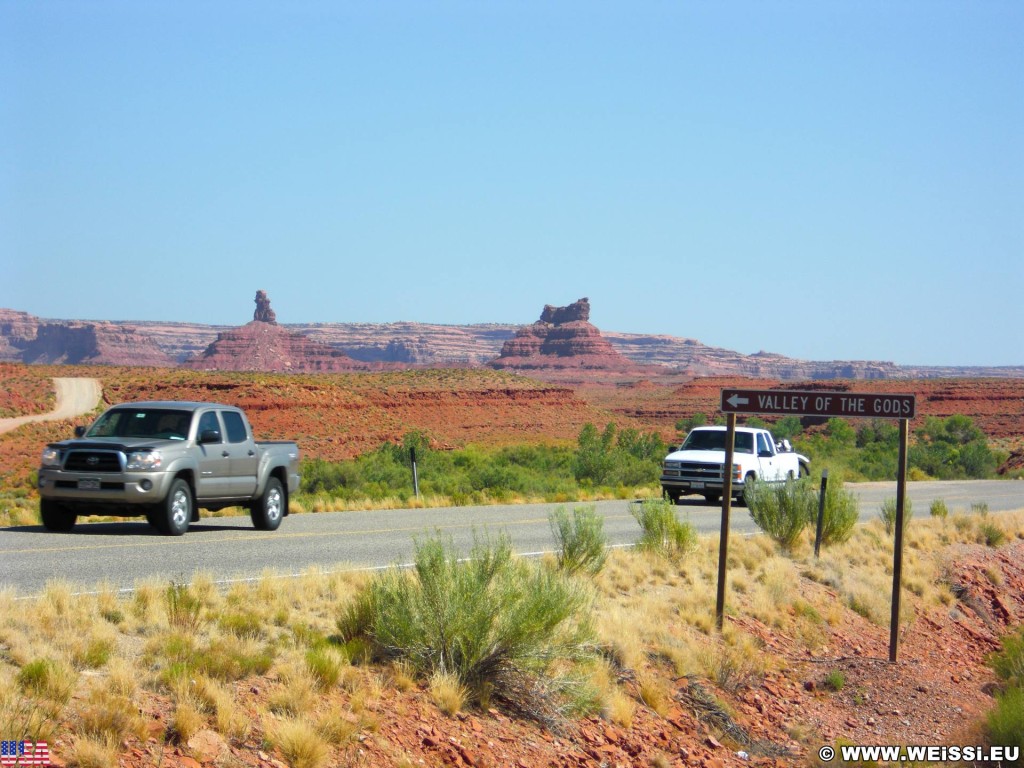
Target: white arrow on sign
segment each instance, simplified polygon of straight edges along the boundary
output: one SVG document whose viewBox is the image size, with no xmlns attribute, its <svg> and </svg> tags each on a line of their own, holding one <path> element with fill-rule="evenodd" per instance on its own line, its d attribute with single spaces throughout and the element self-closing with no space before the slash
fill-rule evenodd
<svg viewBox="0 0 1024 768">
<path fill-rule="evenodd" d="M 741 405 L 745 405 L 749 404 L 749 398 L 741 397 L 737 394 L 735 394 L 726 400 L 727 403 L 732 407 L 735 408 Z"/>
</svg>

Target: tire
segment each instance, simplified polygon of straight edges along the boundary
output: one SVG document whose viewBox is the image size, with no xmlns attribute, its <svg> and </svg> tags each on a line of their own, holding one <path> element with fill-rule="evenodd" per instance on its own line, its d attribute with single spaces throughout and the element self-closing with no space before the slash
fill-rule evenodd
<svg viewBox="0 0 1024 768">
<path fill-rule="evenodd" d="M 799 469 L 798 474 L 800 478 L 809 476 L 810 472 L 809 467 L 806 463 L 801 462 L 799 465 Z"/>
<path fill-rule="evenodd" d="M 49 499 L 40 499 L 40 515 L 44 528 L 52 532 L 67 532 L 72 530 L 77 520 L 77 514 L 59 503 Z"/>
<path fill-rule="evenodd" d="M 276 530 L 280 525 L 287 506 L 287 497 L 279 479 L 275 477 L 270 477 L 262 494 L 253 505 L 250 512 L 254 527 L 259 530 Z"/>
<path fill-rule="evenodd" d="M 704 494 L 704 498 L 706 503 L 711 504 L 715 504 L 720 501 L 721 495 L 719 494 Z"/>
<path fill-rule="evenodd" d="M 750 485 L 757 483 L 757 476 L 752 472 L 746 475 L 744 479 L 744 489 Z M 745 495 L 742 491 L 736 497 L 737 504 L 746 506 Z"/>
<path fill-rule="evenodd" d="M 167 495 L 159 507 L 159 511 L 154 514 L 156 526 L 160 532 L 166 535 L 177 536 L 183 535 L 187 531 L 194 512 L 194 503 L 190 486 L 187 481 L 182 478 L 177 478 L 172 482 Z"/>
</svg>

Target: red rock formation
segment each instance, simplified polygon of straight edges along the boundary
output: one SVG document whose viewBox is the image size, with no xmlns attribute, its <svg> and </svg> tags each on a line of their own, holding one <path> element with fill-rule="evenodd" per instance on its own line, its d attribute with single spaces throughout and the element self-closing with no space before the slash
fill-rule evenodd
<svg viewBox="0 0 1024 768">
<path fill-rule="evenodd" d="M 360 365 L 339 350 L 267 322 L 253 321 L 243 326 L 221 333 L 203 353 L 184 362 L 181 367 L 199 370 L 260 371 L 287 372 L 336 372 L 368 369 L 367 365 Z"/>
<path fill-rule="evenodd" d="M 488 363 L 491 368 L 533 370 L 556 368 L 621 370 L 635 367 L 633 363 L 617 352 L 596 327 L 589 322 L 590 305 L 586 297 L 566 307 L 560 308 L 546 305 L 538 321 L 518 331 L 515 336 L 504 344 L 498 358 Z"/>
<path fill-rule="evenodd" d="M 83 364 L 173 367 L 176 361 L 159 349 L 154 340 L 132 326 L 105 322 L 45 322 L 38 325 L 35 338 L 24 346 L 19 358 L 22 362 L 46 364 Z"/>
<path fill-rule="evenodd" d="M 6 309 L 0 309 L 0 360 L 7 361 L 21 361 L 21 356 L 25 348 L 35 340 L 40 323 L 40 319 L 27 313 Z"/>
<path fill-rule="evenodd" d="M 253 316 L 254 321 L 258 321 L 276 325 L 276 313 L 271 309 L 270 300 L 265 291 L 258 289 L 254 300 L 257 306 Z"/>
</svg>

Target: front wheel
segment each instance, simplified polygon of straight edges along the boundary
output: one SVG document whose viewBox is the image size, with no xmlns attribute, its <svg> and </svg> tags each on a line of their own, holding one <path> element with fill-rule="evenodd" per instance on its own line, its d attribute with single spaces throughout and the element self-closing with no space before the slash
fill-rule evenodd
<svg viewBox="0 0 1024 768">
<path fill-rule="evenodd" d="M 40 514 L 43 526 L 48 530 L 54 532 L 68 532 L 73 528 L 77 520 L 77 515 L 68 508 L 50 499 L 40 499 Z"/>
<path fill-rule="evenodd" d="M 172 483 L 166 497 L 160 506 L 160 512 L 154 516 L 158 530 L 166 535 L 179 536 L 185 533 L 193 516 L 193 499 L 191 489 L 187 481 L 181 478 L 177 478 Z"/>
<path fill-rule="evenodd" d="M 261 530 L 276 530 L 280 525 L 285 512 L 286 496 L 280 481 L 275 477 L 270 477 L 263 493 L 251 508 L 251 517 L 255 528 Z"/>
<path fill-rule="evenodd" d="M 746 505 L 746 492 L 747 488 L 752 488 L 757 482 L 757 477 L 755 473 L 751 472 L 746 475 L 744 479 L 744 490 L 736 496 L 737 503 Z"/>
</svg>

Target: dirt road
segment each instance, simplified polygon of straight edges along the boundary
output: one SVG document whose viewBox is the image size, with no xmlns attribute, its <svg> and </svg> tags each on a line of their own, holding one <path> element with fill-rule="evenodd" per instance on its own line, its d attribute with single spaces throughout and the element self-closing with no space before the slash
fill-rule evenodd
<svg viewBox="0 0 1024 768">
<path fill-rule="evenodd" d="M 101 395 L 101 385 L 99 379 L 87 378 L 54 378 L 57 404 L 55 409 L 50 413 L 0 419 L 0 434 L 12 430 L 26 423 L 67 419 L 91 412 L 99 403 Z"/>
</svg>

